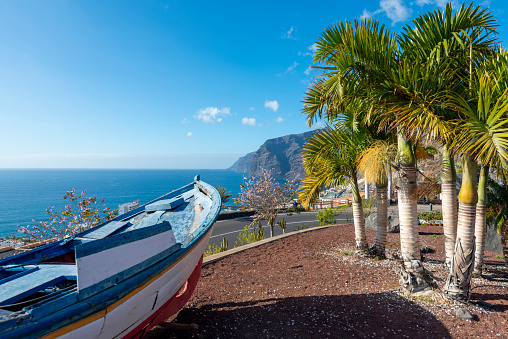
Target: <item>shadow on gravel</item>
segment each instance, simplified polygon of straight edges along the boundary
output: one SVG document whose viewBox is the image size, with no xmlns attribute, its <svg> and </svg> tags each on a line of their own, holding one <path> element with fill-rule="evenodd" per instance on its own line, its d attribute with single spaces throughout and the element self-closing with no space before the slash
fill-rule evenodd
<svg viewBox="0 0 508 339">
<path fill-rule="evenodd" d="M 473 300 L 478 300 L 487 302 L 492 303 L 494 302 L 495 304 L 490 310 L 496 311 L 499 312 L 504 312 L 508 310 L 508 306 L 504 303 L 500 304 L 499 301 L 501 301 L 508 302 L 508 296 L 503 292 L 505 292 L 503 288 L 499 288 L 499 294 L 477 293 L 473 292 L 471 296 L 472 301 Z"/>
<path fill-rule="evenodd" d="M 166 329 L 155 329 L 148 334 L 147 338 L 305 338 L 397 338 L 401 337 L 420 338 L 451 338 L 446 328 L 432 315 L 414 303 L 393 293 L 383 293 L 336 296 L 275 298 L 263 300 L 237 303 L 233 302 L 205 305 L 199 308 L 184 308 L 174 322 L 187 324 L 196 323 L 200 328 L 194 331 L 172 332 Z"/>
</svg>

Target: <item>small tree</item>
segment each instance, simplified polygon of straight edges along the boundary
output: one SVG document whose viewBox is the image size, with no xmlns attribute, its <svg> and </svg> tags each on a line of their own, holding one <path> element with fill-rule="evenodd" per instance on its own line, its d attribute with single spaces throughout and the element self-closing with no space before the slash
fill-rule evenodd
<svg viewBox="0 0 508 339">
<path fill-rule="evenodd" d="M 226 188 L 221 186 L 216 186 L 216 188 L 218 191 L 221 198 L 221 206 L 224 206 L 226 202 L 228 202 L 232 196 L 231 192 L 230 191 L 226 191 Z"/>
<path fill-rule="evenodd" d="M 89 197 L 85 195 L 86 191 L 82 191 L 81 194 L 77 194 L 73 188 L 61 197 L 66 200 L 70 203 L 65 206 L 63 211 L 56 210 L 54 206 L 46 210 L 50 220 L 49 222 L 39 222 L 39 226 L 18 226 L 18 232 L 22 233 L 29 241 L 43 241 L 47 242 L 51 239 L 62 239 L 80 232 L 97 225 L 105 221 L 113 219 L 119 214 L 116 210 L 111 210 L 104 205 L 104 198 L 97 199 L 96 195 Z"/>
<path fill-rule="evenodd" d="M 296 179 L 287 182 L 282 186 L 272 178 L 271 171 L 261 168 L 262 172 L 262 176 L 258 178 L 253 178 L 244 185 L 241 185 L 241 191 L 235 201 L 245 207 L 252 209 L 256 212 L 252 225 L 263 219 L 267 220 L 270 227 L 270 235 L 272 238 L 275 220 L 279 209 L 296 197 Z"/>
</svg>

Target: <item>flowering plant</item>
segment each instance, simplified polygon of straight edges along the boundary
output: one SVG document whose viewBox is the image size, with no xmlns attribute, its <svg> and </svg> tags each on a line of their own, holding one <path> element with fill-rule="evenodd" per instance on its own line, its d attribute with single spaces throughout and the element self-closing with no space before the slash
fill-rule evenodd
<svg viewBox="0 0 508 339">
<path fill-rule="evenodd" d="M 256 211 L 252 225 L 263 219 L 267 220 L 270 227 L 270 235 L 273 236 L 273 229 L 275 220 L 279 209 L 284 207 L 286 204 L 291 202 L 296 196 L 297 178 L 287 182 L 281 186 L 276 180 L 272 178 L 271 171 L 261 168 L 262 176 L 257 178 L 253 178 L 243 185 L 241 185 L 241 191 L 235 200 L 236 203 Z"/>
<path fill-rule="evenodd" d="M 86 191 L 82 191 L 81 194 L 77 194 L 74 188 L 61 197 L 69 202 L 61 212 L 53 206 L 47 209 L 46 212 L 49 216 L 49 222 L 39 222 L 38 226 L 18 226 L 18 231 L 31 241 L 43 241 L 47 243 L 51 239 L 55 239 L 59 240 L 75 234 L 104 222 L 112 219 L 118 215 L 117 210 L 111 210 L 104 205 L 104 198 L 97 199 L 96 195 L 89 197 L 85 195 Z"/>
</svg>

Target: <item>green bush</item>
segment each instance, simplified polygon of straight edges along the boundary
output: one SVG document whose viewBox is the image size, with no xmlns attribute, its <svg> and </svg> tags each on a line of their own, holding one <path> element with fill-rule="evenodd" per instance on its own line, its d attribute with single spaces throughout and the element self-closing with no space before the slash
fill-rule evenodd
<svg viewBox="0 0 508 339">
<path fill-rule="evenodd" d="M 369 216 L 373 213 L 374 213 L 377 207 L 377 200 L 374 198 L 370 198 L 372 199 L 363 199 L 362 203 L 363 205 L 364 215 L 366 219 Z"/>
<path fill-rule="evenodd" d="M 423 212 L 419 212 L 418 215 L 418 219 L 426 221 L 427 223 L 433 220 L 439 220 L 443 219 L 442 212 L 439 210 L 434 210 L 436 211 Z"/>
<path fill-rule="evenodd" d="M 219 247 L 216 244 L 208 245 L 208 247 L 204 253 L 204 257 L 210 256 L 218 253 L 226 251 L 228 247 L 228 243 L 224 237 Z"/>
<path fill-rule="evenodd" d="M 320 210 L 317 213 L 317 219 L 319 222 L 321 226 L 336 223 L 336 219 L 334 217 L 341 215 L 343 212 L 342 207 L 337 207 L 335 208 L 328 208 Z"/>
<path fill-rule="evenodd" d="M 256 221 L 251 224 L 244 227 L 244 231 L 238 235 L 237 240 L 235 243 L 237 245 L 242 245 L 251 243 L 264 239 L 264 234 L 261 223 L 260 221 Z"/>
<path fill-rule="evenodd" d="M 295 230 L 297 231 L 309 228 L 309 225 L 307 224 L 303 224 L 299 226 L 297 226 Z"/>
</svg>

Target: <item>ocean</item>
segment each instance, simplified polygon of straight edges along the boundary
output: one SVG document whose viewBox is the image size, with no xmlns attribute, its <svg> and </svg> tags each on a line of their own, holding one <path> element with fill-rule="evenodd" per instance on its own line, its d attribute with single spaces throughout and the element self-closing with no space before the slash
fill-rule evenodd
<svg viewBox="0 0 508 339">
<path fill-rule="evenodd" d="M 195 175 L 200 175 L 202 180 L 214 186 L 220 185 L 224 187 L 234 195 L 227 204 L 233 204 L 232 198 L 240 192 L 240 185 L 243 180 L 243 174 L 225 170 L 170 170 L 90 169 L 0 169 L 0 237 L 9 236 L 13 234 L 20 235 L 17 231 L 17 226 L 38 225 L 38 221 L 49 221 L 45 210 L 52 206 L 59 210 L 63 209 L 66 201 L 61 198 L 67 191 L 73 188 L 79 193 L 85 189 L 88 196 L 104 197 L 106 206 L 112 209 L 118 209 L 118 205 L 140 199 L 141 205 L 166 193 L 192 182 Z"/>
</svg>

